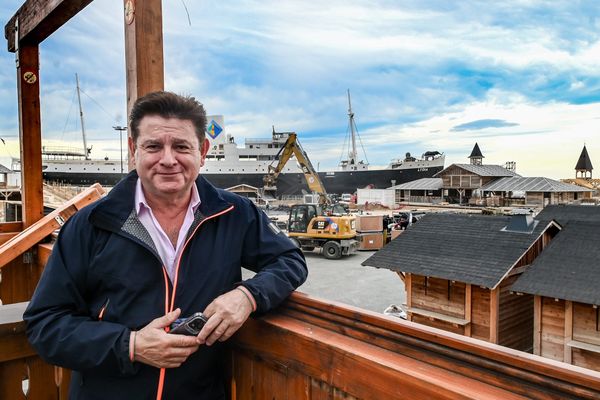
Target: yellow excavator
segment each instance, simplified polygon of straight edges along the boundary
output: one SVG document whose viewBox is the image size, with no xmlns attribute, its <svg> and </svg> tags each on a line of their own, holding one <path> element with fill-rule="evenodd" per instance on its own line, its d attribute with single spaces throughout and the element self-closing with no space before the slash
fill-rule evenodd
<svg viewBox="0 0 600 400">
<path fill-rule="evenodd" d="M 304 174 L 309 189 L 318 196 L 318 203 L 294 204 L 290 209 L 288 220 L 288 237 L 300 248 L 309 252 L 317 248 L 322 248 L 322 254 L 329 259 L 338 259 L 345 255 L 350 255 L 358 249 L 359 243 L 356 238 L 356 217 L 347 214 L 344 207 L 338 204 L 332 204 L 320 179 L 313 167 L 306 153 L 302 148 L 295 133 L 290 133 L 286 142 L 278 154 L 278 161 L 276 166 L 269 166 L 269 173 L 263 177 L 265 193 L 276 191 L 276 180 L 285 165 L 294 154 Z"/>
</svg>

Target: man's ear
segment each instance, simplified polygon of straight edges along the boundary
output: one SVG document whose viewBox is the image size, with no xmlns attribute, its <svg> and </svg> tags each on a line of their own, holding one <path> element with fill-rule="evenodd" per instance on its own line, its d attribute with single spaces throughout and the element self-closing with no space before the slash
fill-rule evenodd
<svg viewBox="0 0 600 400">
<path fill-rule="evenodd" d="M 201 166 L 203 166 L 205 162 L 205 158 L 210 148 L 210 144 L 209 140 L 205 138 L 201 146 Z"/>
<path fill-rule="evenodd" d="M 132 137 L 128 137 L 128 141 L 129 153 L 133 163 L 135 164 L 135 147 L 136 147 Z"/>
</svg>

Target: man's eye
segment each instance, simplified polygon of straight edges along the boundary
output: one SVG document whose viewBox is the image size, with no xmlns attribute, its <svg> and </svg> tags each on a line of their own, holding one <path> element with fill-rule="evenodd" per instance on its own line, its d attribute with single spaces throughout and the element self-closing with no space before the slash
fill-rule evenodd
<svg viewBox="0 0 600 400">
<path fill-rule="evenodd" d="M 143 149 L 148 152 L 155 152 L 160 150 L 160 146 L 155 144 L 150 144 L 143 146 Z"/>
<path fill-rule="evenodd" d="M 187 152 L 191 150 L 191 147 L 187 145 L 175 145 L 174 148 L 176 151 L 181 152 Z"/>
</svg>

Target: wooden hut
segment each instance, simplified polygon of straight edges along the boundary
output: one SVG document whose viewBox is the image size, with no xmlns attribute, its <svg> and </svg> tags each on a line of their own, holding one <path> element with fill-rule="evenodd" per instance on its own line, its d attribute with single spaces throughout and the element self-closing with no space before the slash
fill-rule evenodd
<svg viewBox="0 0 600 400">
<path fill-rule="evenodd" d="M 504 206 L 523 205 L 539 207 L 543 207 L 552 204 L 568 204 L 586 198 L 591 198 L 591 194 L 594 190 L 580 186 L 543 177 L 503 177 L 487 184 L 480 189 L 483 195 L 487 198 L 499 198 L 499 204 Z M 523 197 L 513 198 L 515 192 L 521 193 Z"/>
<path fill-rule="evenodd" d="M 500 178 L 519 176 L 518 174 L 499 165 L 458 164 L 453 164 L 433 176 L 442 179 L 442 185 L 444 196 L 448 201 L 461 204 L 467 202 L 473 195 L 475 191 L 480 189 L 485 185 Z"/>
<path fill-rule="evenodd" d="M 552 217 L 563 226 L 562 230 L 542 254 L 532 263 L 531 268 L 522 275 L 510 289 L 516 292 L 534 296 L 534 320 L 533 335 L 534 354 L 576 365 L 600 371 L 600 339 L 599 318 L 600 292 L 598 288 L 600 279 L 600 207 L 586 206 L 572 206 L 558 207 L 554 206 L 545 210 L 540 216 L 543 220 Z"/>
<path fill-rule="evenodd" d="M 407 309 L 409 320 L 524 351 L 532 351 L 531 331 L 533 324 L 533 296 L 519 296 L 510 293 L 509 288 L 560 229 L 556 223 L 536 221 L 530 215 L 508 216 L 491 216 L 448 214 L 428 214 L 399 237 L 365 261 L 363 265 L 389 269 L 397 272 L 404 281 L 407 301 Z"/>
</svg>

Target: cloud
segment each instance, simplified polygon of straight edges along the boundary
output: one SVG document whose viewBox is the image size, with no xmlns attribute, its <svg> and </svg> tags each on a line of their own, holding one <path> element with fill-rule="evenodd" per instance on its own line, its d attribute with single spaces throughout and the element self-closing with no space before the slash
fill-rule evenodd
<svg viewBox="0 0 600 400">
<path fill-rule="evenodd" d="M 451 132 L 458 132 L 474 130 L 480 130 L 490 128 L 497 128 L 518 126 L 518 123 L 510 122 L 504 120 L 498 119 L 481 119 L 479 120 L 473 121 L 457 125 L 451 128 Z"/>
</svg>

